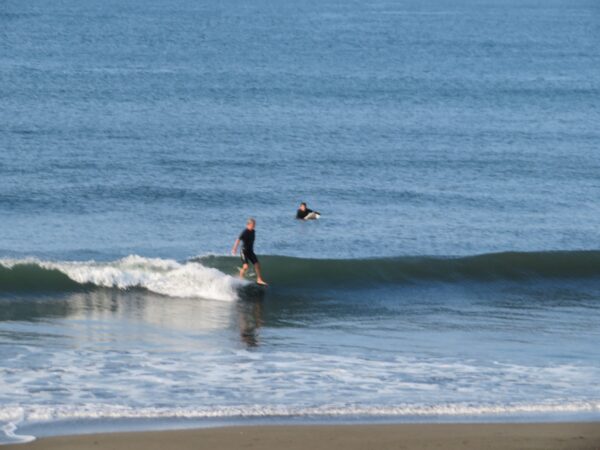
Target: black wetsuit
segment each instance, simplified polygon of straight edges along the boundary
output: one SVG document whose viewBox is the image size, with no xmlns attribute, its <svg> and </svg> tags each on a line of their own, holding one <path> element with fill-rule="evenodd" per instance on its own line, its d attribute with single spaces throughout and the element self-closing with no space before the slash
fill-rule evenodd
<svg viewBox="0 0 600 450">
<path fill-rule="evenodd" d="M 255 265 L 258 261 L 258 259 L 254 252 L 253 248 L 255 239 L 255 230 L 244 229 L 240 235 L 239 239 L 243 244 L 241 253 L 241 257 L 243 264 L 248 264 L 248 261 Z"/>
<path fill-rule="evenodd" d="M 307 208 L 303 211 L 300 209 L 297 210 L 297 213 L 296 218 L 299 219 L 303 219 L 311 213 L 316 212 L 317 214 L 319 213 L 308 208 Z"/>
</svg>

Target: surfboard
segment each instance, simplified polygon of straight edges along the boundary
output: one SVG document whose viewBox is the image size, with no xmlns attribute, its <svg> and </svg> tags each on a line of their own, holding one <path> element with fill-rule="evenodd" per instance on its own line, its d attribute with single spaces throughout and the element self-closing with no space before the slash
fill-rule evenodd
<svg viewBox="0 0 600 450">
<path fill-rule="evenodd" d="M 305 218 L 304 216 L 304 220 L 316 220 L 320 218 L 320 214 L 315 212 L 310 212 Z"/>
<path fill-rule="evenodd" d="M 266 288 L 269 286 L 267 285 L 263 285 L 258 283 L 254 280 L 251 280 L 247 278 L 252 278 L 256 276 L 257 275 L 253 272 L 249 270 L 246 274 L 245 280 L 251 283 L 247 286 L 251 287 L 262 288 Z M 239 270 L 243 269 L 241 267 L 237 267 L 238 271 Z"/>
<path fill-rule="evenodd" d="M 251 293 L 255 293 L 264 292 L 269 286 L 262 285 L 253 280 L 246 280 L 249 282 L 240 288 L 242 292 Z"/>
<path fill-rule="evenodd" d="M 257 275 L 250 269 L 246 272 L 245 277 L 254 277 Z M 242 267 L 237 267 L 235 268 L 239 271 L 238 272 L 242 270 Z"/>
</svg>

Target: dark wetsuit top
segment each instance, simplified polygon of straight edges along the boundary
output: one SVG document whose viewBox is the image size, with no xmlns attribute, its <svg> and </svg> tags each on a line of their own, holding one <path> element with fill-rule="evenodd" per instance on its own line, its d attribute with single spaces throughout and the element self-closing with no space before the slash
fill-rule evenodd
<svg viewBox="0 0 600 450">
<path fill-rule="evenodd" d="M 243 263 L 246 264 L 251 261 L 255 265 L 258 261 L 253 249 L 255 238 L 255 230 L 244 229 L 240 235 L 239 240 L 243 243 L 241 255 Z"/>
<path fill-rule="evenodd" d="M 296 218 L 299 219 L 303 219 L 311 213 L 314 212 L 314 211 L 308 208 L 307 208 L 303 211 L 300 209 L 297 210 L 297 213 Z"/>
</svg>

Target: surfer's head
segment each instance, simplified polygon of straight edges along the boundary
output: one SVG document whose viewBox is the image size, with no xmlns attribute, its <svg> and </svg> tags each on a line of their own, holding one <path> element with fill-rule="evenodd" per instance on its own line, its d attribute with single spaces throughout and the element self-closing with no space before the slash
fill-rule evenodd
<svg viewBox="0 0 600 450">
<path fill-rule="evenodd" d="M 303 201 L 300 205 L 300 209 L 301 211 L 305 211 L 307 208 L 307 204 L 304 202 Z"/>
<path fill-rule="evenodd" d="M 249 217 L 246 224 L 246 228 L 249 230 L 253 230 L 255 227 L 256 222 L 254 218 L 250 217 L 250 219 Z"/>
</svg>

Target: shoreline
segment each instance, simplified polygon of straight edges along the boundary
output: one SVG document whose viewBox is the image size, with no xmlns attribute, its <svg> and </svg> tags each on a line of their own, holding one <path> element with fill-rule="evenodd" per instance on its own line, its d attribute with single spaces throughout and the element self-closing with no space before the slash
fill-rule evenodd
<svg viewBox="0 0 600 450">
<path fill-rule="evenodd" d="M 280 425 L 232 426 L 161 431 L 124 432 L 48 437 L 25 443 L 2 446 L 8 450 L 84 450 L 93 449 L 130 450 L 149 450 L 171 448 L 182 450 L 228 450 L 240 448 L 258 448 L 268 450 L 285 449 L 289 450 L 302 449 L 318 450 L 407 449 L 423 450 L 432 448 L 478 450 L 484 448 L 492 450 L 509 449 L 519 450 L 540 449 L 600 450 L 600 421 L 586 422 L 524 423 L 508 423 L 372 424 L 340 425 Z"/>
</svg>

